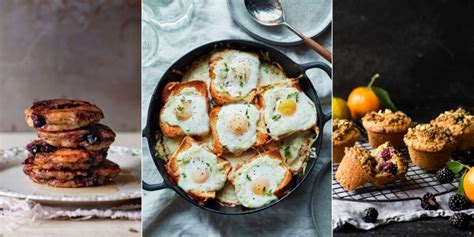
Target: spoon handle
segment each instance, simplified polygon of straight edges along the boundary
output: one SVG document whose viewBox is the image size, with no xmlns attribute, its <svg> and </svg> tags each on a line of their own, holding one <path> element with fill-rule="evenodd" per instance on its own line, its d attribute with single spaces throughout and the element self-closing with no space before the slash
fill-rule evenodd
<svg viewBox="0 0 474 237">
<path fill-rule="evenodd" d="M 306 45 L 310 47 L 328 61 L 332 63 L 332 53 L 321 45 L 312 39 L 308 37 L 307 37 L 293 27 L 287 23 L 285 21 L 284 25 L 290 30 L 301 38 Z"/>
</svg>

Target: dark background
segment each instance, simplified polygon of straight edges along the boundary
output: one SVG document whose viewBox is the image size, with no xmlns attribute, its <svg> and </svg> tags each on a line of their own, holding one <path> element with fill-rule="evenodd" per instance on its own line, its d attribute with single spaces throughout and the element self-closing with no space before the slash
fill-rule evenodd
<svg viewBox="0 0 474 237">
<path fill-rule="evenodd" d="M 378 72 L 381 76 L 376 83 L 377 86 L 387 89 L 398 108 L 419 121 L 429 120 L 444 110 L 462 106 L 474 112 L 474 35 L 474 1 L 466 0 L 451 1 L 445 0 L 399 0 L 395 1 L 385 0 L 334 0 L 333 30 L 334 40 L 334 95 L 346 99 L 351 90 L 357 86 L 366 86 L 374 73 Z"/>
<path fill-rule="evenodd" d="M 445 0 L 334 0 L 333 32 L 334 44 L 334 95 L 346 99 L 351 90 L 357 86 L 366 86 L 373 74 L 377 72 L 382 75 L 375 84 L 388 90 L 397 107 L 419 122 L 428 121 L 441 112 L 461 105 L 474 113 L 474 1 L 466 0 L 449 1 Z M 364 235 L 371 236 L 422 236 L 465 235 L 469 234 L 449 226 L 447 219 L 439 218 L 430 218 L 412 222 L 388 224 L 371 231 L 361 231 L 349 226 L 334 232 L 334 236 Z"/>
</svg>

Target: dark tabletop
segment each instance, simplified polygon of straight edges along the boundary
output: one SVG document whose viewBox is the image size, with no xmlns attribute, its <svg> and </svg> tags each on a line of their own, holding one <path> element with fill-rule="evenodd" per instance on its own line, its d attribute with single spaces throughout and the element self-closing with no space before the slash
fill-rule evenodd
<svg viewBox="0 0 474 237">
<path fill-rule="evenodd" d="M 334 95 L 346 99 L 350 91 L 357 86 L 366 86 L 373 73 L 380 73 L 381 77 L 375 84 L 388 90 L 397 107 L 418 122 L 429 121 L 443 111 L 461 106 L 474 113 L 474 1 L 463 0 L 334 0 L 333 34 L 334 44 Z M 410 222 L 389 224 L 370 231 L 361 231 L 346 225 L 342 230 L 335 232 L 334 236 L 366 235 L 371 236 L 447 236 L 456 235 L 460 236 L 473 235 L 468 231 L 461 231 L 451 227 L 445 218 L 432 218 Z"/>
</svg>

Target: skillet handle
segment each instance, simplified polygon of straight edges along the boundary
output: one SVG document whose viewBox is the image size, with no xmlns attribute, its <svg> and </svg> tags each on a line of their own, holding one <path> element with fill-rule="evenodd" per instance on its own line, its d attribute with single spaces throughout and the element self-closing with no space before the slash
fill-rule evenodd
<svg viewBox="0 0 474 237">
<path fill-rule="evenodd" d="M 332 79 L 332 70 L 330 66 L 322 62 L 312 62 L 308 63 L 300 64 L 299 67 L 305 72 L 310 69 L 314 68 L 318 68 L 322 70 Z"/>
<path fill-rule="evenodd" d="M 329 113 L 324 114 L 326 113 L 322 113 L 322 117 L 323 127 L 331 118 L 332 120 L 332 112 L 327 112 Z"/>
<path fill-rule="evenodd" d="M 166 188 L 170 188 L 170 187 L 164 180 L 162 183 L 154 184 L 150 184 L 142 180 L 142 189 L 143 189 L 147 191 L 152 191 L 161 190 Z M 149 138 L 148 130 L 149 130 L 146 126 L 142 131 L 142 137 L 143 137 L 147 139 Z"/>
<path fill-rule="evenodd" d="M 156 184 L 149 184 L 146 182 L 142 180 L 142 188 L 147 191 L 155 191 L 164 189 L 169 188 L 171 188 L 164 182 Z"/>
<path fill-rule="evenodd" d="M 330 66 L 324 63 L 320 62 L 309 62 L 311 63 L 307 63 L 299 65 L 300 68 L 305 72 L 310 69 L 314 68 L 318 68 L 322 70 L 331 78 L 332 78 L 332 70 Z M 329 112 L 326 114 L 323 113 L 322 117 L 323 125 L 327 122 L 332 118 L 332 112 Z"/>
</svg>

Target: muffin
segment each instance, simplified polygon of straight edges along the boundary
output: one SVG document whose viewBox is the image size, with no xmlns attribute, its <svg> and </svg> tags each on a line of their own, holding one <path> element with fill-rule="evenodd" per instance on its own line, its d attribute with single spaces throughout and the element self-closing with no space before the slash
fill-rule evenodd
<svg viewBox="0 0 474 237">
<path fill-rule="evenodd" d="M 354 146 L 355 142 L 361 137 L 359 130 L 349 121 L 345 119 L 333 119 L 333 135 L 332 139 L 333 149 L 333 163 L 340 163 L 344 155 L 344 148 Z"/>
<path fill-rule="evenodd" d="M 335 175 L 336 179 L 345 190 L 350 192 L 354 190 L 358 187 L 367 183 L 370 181 L 370 173 L 371 169 L 375 166 L 374 159 L 371 159 L 369 151 L 366 149 L 354 146 L 349 148 L 345 148 L 345 154 L 337 170 Z"/>
<path fill-rule="evenodd" d="M 462 151 L 466 151 L 474 148 L 474 116 L 467 111 L 461 108 L 456 109 L 458 110 L 453 110 L 447 111 L 441 114 L 435 119 L 431 121 L 431 124 L 445 128 L 449 130 L 456 140 L 456 146 L 455 150 Z"/>
<path fill-rule="evenodd" d="M 437 170 L 444 166 L 449 159 L 452 151 L 455 147 L 455 140 L 451 133 L 448 129 L 430 124 L 420 124 L 414 128 L 410 128 L 404 138 L 405 143 L 408 147 L 409 154 L 412 161 L 416 166 L 426 170 Z"/>
<path fill-rule="evenodd" d="M 370 156 L 376 161 L 376 165 L 372 171 L 373 175 L 371 178 L 371 182 L 376 186 L 380 185 L 394 182 L 397 180 L 404 180 L 408 168 L 407 163 L 404 158 L 399 151 L 394 148 L 388 141 L 370 152 Z"/>
<path fill-rule="evenodd" d="M 369 142 L 372 148 L 375 148 L 383 144 L 388 141 L 396 148 L 401 148 L 405 146 L 403 141 L 403 137 L 412 125 L 412 120 L 404 113 L 399 111 L 393 112 L 387 108 L 385 111 L 372 112 L 368 113 L 362 118 L 362 122 L 363 126 L 366 130 L 368 135 Z"/>
<path fill-rule="evenodd" d="M 398 180 L 404 180 L 408 168 L 407 163 L 399 151 L 397 151 L 388 141 L 370 152 L 364 148 L 356 147 L 346 148 L 344 157 L 342 160 L 336 173 L 336 179 L 346 191 L 354 191 L 356 188 L 369 182 L 376 186 L 394 182 Z"/>
</svg>

